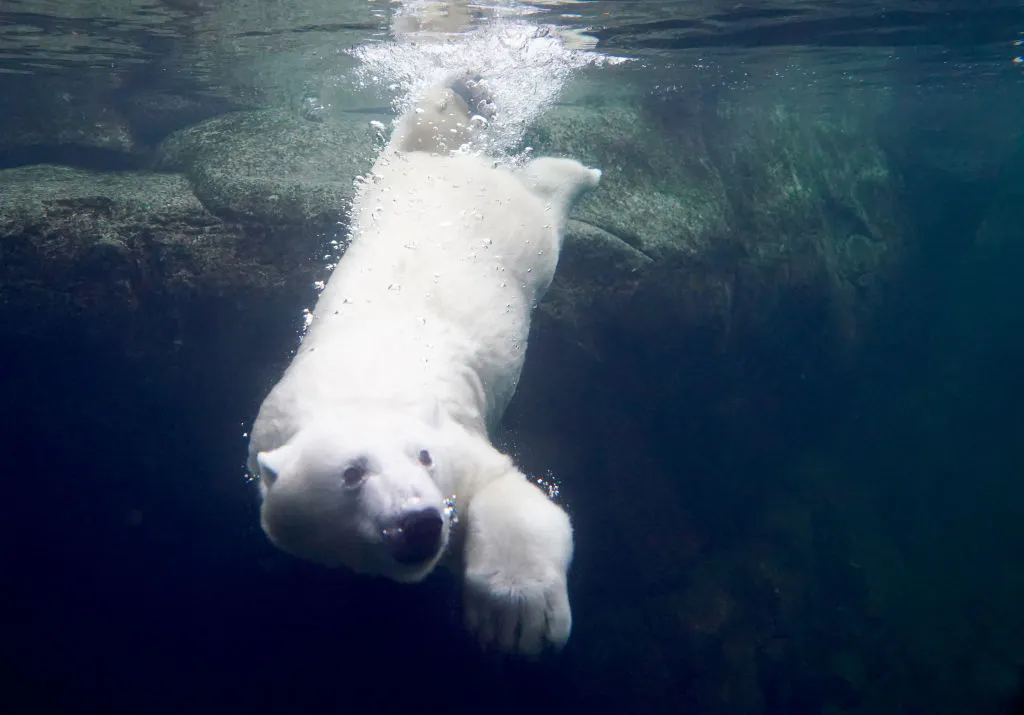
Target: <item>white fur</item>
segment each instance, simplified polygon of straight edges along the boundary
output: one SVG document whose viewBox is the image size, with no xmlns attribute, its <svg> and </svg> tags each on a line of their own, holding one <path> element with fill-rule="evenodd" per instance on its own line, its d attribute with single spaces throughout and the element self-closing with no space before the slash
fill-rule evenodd
<svg viewBox="0 0 1024 715">
<path fill-rule="evenodd" d="M 567 159 L 536 159 L 517 172 L 499 168 L 484 156 L 454 152 L 475 130 L 465 101 L 446 86 L 431 92 L 415 111 L 400 119 L 390 143 L 358 193 L 353 214 L 353 240 L 318 301 L 311 324 L 295 358 L 263 404 L 252 431 L 249 467 L 261 476 L 262 525 L 273 542 L 286 551 L 319 562 L 404 581 L 422 580 L 442 559 L 464 572 L 467 624 L 483 641 L 513 652 L 535 653 L 546 643 L 562 646 L 572 625 L 565 578 L 573 554 L 569 517 L 490 443 L 489 438 L 515 391 L 524 359 L 532 310 L 552 281 L 569 206 L 581 192 L 597 185 L 600 173 Z M 386 536 L 411 512 L 435 509 L 449 515 L 445 500 L 454 497 L 457 519 L 444 519 L 438 552 L 420 563 L 397 563 Z M 357 485 L 346 484 L 341 475 L 356 462 L 366 475 Z"/>
</svg>

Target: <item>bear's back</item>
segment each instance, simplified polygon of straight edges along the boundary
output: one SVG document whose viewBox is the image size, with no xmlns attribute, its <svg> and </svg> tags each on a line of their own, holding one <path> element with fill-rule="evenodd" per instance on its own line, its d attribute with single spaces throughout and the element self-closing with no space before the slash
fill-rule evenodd
<svg viewBox="0 0 1024 715">
<path fill-rule="evenodd" d="M 385 399 L 415 402 L 436 399 L 453 417 L 478 429 L 495 426 L 515 391 L 523 363 L 532 307 L 551 283 L 557 261 L 558 235 L 545 201 L 526 188 L 514 173 L 493 167 L 486 158 L 471 155 L 437 156 L 413 151 L 377 168 L 376 177 L 363 186 L 357 199 L 352 241 L 315 307 L 313 320 L 290 371 L 303 374 L 303 382 L 315 383 L 323 404 Z"/>
<path fill-rule="evenodd" d="M 492 310 L 509 302 L 525 301 L 529 305 L 542 296 L 553 278 L 558 256 L 557 216 L 540 196 L 529 190 L 512 171 L 493 167 L 489 159 L 474 155 L 437 156 L 419 152 L 399 155 L 386 165 L 377 167 L 375 179 L 366 184 L 357 200 L 352 244 L 332 284 L 346 293 L 358 292 L 365 295 L 406 290 L 428 302 L 453 296 L 453 303 L 444 305 L 444 315 L 453 317 L 464 311 Z"/>
</svg>

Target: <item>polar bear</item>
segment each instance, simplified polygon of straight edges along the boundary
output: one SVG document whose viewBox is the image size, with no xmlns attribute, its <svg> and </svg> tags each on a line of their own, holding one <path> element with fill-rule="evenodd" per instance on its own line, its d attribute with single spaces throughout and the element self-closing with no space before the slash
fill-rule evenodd
<svg viewBox="0 0 1024 715">
<path fill-rule="evenodd" d="M 466 625 L 484 643 L 508 652 L 530 654 L 566 643 L 572 626 L 566 579 L 574 547 L 568 515 L 494 447 L 489 438 L 516 389 L 524 359 L 532 310 L 552 282 L 570 206 L 583 191 L 596 187 L 601 173 L 570 159 L 538 158 L 513 171 L 484 156 L 459 150 L 483 124 L 472 115 L 486 104 L 473 94 L 472 82 L 456 81 L 434 89 L 397 124 L 390 141 L 357 191 L 350 244 L 316 303 L 309 327 L 291 364 L 263 402 L 251 432 L 248 467 L 259 478 L 262 528 L 277 547 L 300 558 L 405 582 L 419 582 L 441 562 L 462 574 Z"/>
</svg>

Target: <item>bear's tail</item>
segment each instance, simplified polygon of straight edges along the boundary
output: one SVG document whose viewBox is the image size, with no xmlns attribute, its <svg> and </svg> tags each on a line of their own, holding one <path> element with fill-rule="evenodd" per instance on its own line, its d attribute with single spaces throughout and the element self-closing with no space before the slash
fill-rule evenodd
<svg viewBox="0 0 1024 715">
<path fill-rule="evenodd" d="M 389 145 L 399 152 L 423 151 L 436 154 L 445 154 L 456 150 L 469 142 L 493 117 L 494 105 L 482 79 L 475 75 L 453 77 L 429 90 L 412 110 L 400 118 Z"/>
</svg>

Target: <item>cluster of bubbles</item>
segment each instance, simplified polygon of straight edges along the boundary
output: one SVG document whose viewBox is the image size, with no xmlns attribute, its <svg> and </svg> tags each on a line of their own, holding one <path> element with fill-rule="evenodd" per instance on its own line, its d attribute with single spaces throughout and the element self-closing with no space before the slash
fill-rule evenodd
<svg viewBox="0 0 1024 715">
<path fill-rule="evenodd" d="M 457 495 L 453 494 L 443 499 L 444 515 L 451 526 L 455 526 L 458 522 L 457 499 Z"/>
<path fill-rule="evenodd" d="M 482 78 L 494 112 L 488 119 L 487 131 L 480 133 L 480 145 L 472 147 L 495 156 L 507 156 L 521 141 L 526 130 L 542 111 L 555 102 L 570 75 L 581 68 L 623 62 L 623 58 L 612 58 L 591 50 L 570 48 L 565 28 L 532 22 L 527 18 L 534 10 L 528 6 L 507 2 L 477 27 L 469 21 L 439 32 L 421 29 L 405 32 L 394 29 L 405 16 L 417 15 L 428 18 L 420 24 L 429 28 L 430 14 L 440 12 L 439 7 L 458 4 L 414 0 L 404 3 L 394 14 L 392 36 L 387 40 L 365 44 L 350 51 L 361 62 L 356 70 L 356 81 L 363 86 L 385 89 L 391 93 L 393 109 L 400 115 L 412 109 L 415 103 L 428 89 L 453 77 L 475 75 Z"/>
<path fill-rule="evenodd" d="M 560 482 L 557 477 L 552 471 L 548 470 L 545 475 L 533 478 L 534 483 L 542 489 L 547 495 L 549 499 L 557 500 L 561 492 Z"/>
<path fill-rule="evenodd" d="M 242 466 L 243 479 L 246 484 L 252 485 L 259 481 L 261 475 L 252 473 L 248 468 L 247 464 L 243 462 Z M 242 429 L 241 437 L 247 447 L 250 434 L 249 428 L 244 421 L 239 425 Z"/>
</svg>

